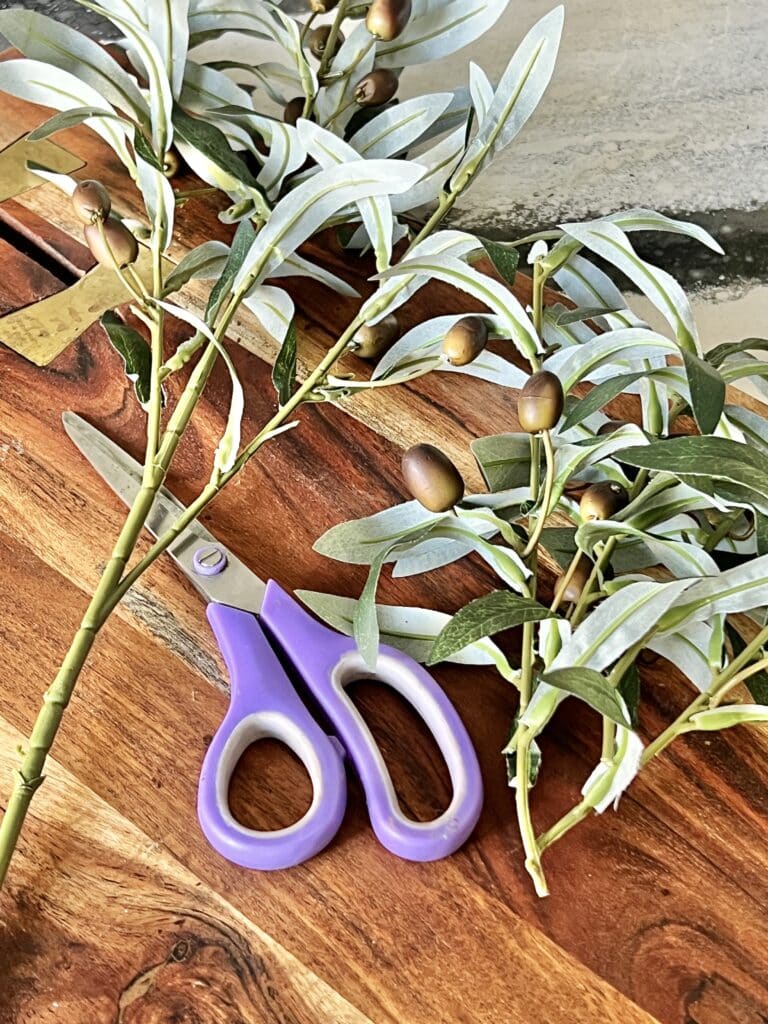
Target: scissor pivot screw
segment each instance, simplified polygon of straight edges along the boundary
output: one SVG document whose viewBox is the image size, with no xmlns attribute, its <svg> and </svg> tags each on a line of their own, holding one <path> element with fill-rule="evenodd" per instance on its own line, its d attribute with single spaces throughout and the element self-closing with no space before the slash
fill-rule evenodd
<svg viewBox="0 0 768 1024">
<path fill-rule="evenodd" d="M 193 557 L 193 563 L 196 573 L 203 576 L 210 576 L 218 574 L 226 568 L 227 562 L 226 552 L 216 545 L 207 545 L 197 549 Z"/>
</svg>

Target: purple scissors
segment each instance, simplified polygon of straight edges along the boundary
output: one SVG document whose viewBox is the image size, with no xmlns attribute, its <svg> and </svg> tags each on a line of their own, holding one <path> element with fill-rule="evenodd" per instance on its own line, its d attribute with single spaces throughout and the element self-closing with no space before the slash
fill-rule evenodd
<svg viewBox="0 0 768 1024">
<path fill-rule="evenodd" d="M 260 870 L 287 868 L 311 858 L 329 843 L 341 825 L 346 803 L 345 753 L 349 756 L 362 783 L 373 829 L 382 846 L 401 857 L 417 861 L 437 860 L 454 852 L 472 833 L 482 806 L 482 780 L 475 750 L 456 710 L 430 675 L 414 660 L 391 647 L 381 647 L 375 673 L 368 668 L 352 640 L 317 622 L 273 581 L 264 583 L 196 521 L 167 550 L 208 602 L 207 615 L 229 671 L 231 687 L 230 707 L 206 753 L 199 782 L 198 815 L 204 835 L 220 854 L 239 865 Z M 430 729 L 448 766 L 453 790 L 450 806 L 435 820 L 421 823 L 403 815 L 387 767 L 366 723 L 344 690 L 349 683 L 371 677 L 391 686 L 413 705 Z M 313 797 L 307 813 L 293 825 L 273 831 L 254 830 L 241 825 L 230 812 L 228 797 L 229 779 L 247 746 L 268 736 L 283 742 L 302 760 L 313 785 Z M 119 497 L 130 505 L 140 487 L 142 467 L 103 434 L 76 415 L 65 412 L 63 422 L 68 435 Z M 160 490 L 145 526 L 157 537 L 173 524 L 184 508 L 168 490 Z M 338 736 L 328 736 L 308 711 L 282 665 L 288 662 L 322 709 Z"/>
</svg>

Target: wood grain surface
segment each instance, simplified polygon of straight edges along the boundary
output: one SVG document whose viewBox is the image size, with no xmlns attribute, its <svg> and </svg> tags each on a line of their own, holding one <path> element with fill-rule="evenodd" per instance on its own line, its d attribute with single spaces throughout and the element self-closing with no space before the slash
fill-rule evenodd
<svg viewBox="0 0 768 1024">
<path fill-rule="evenodd" d="M 401 862 L 377 845 L 369 828 L 361 792 L 352 778 L 348 811 L 340 835 L 322 855 L 291 871 L 252 874 L 220 859 L 202 839 L 194 815 L 201 757 L 227 706 L 225 673 L 198 597 L 166 558 L 159 560 L 111 618 L 78 685 L 0 904 L 0 1024 L 141 1022 L 482 1024 L 763 1024 L 768 1018 L 768 808 L 765 733 L 740 730 L 679 741 L 633 785 L 617 813 L 595 816 L 545 855 L 553 896 L 537 901 L 524 869 L 500 753 L 516 706 L 512 689 L 491 672 L 447 666 L 436 673 L 465 720 L 481 759 L 487 801 L 475 836 L 455 857 L 432 865 Z M 3 657 L 0 715 L 1 802 L 21 743 L 96 581 L 125 511 L 64 436 L 59 417 L 66 408 L 80 413 L 135 454 L 140 453 L 144 418 L 99 327 L 93 327 L 45 369 L 0 348 L 0 647 Z M 320 405 L 301 412 L 301 427 L 270 444 L 204 516 L 206 524 L 259 574 L 276 576 L 287 586 L 358 595 L 365 571 L 324 560 L 310 549 L 315 538 L 335 522 L 371 512 L 403 497 L 398 466 L 401 447 L 418 439 L 438 443 L 469 468 L 468 441 L 477 434 L 516 428 L 510 393 L 453 375 L 434 375 L 344 409 Z M 55 267 L 57 250 L 75 270 L 90 266 L 65 203 L 47 184 L 4 205 L 0 225 L 10 219 L 49 247 L 46 260 L 0 248 L 0 309 L 18 308 L 70 280 Z M 396 699 L 368 685 L 357 698 L 385 751 L 404 805 L 416 817 L 431 817 L 448 799 L 446 775 L 434 748 Z M 533 806 L 542 827 L 573 802 L 599 751 L 599 727 L 594 715 L 567 701 L 544 740 L 544 773 Z M 308 802 L 308 781 L 293 757 L 259 748 L 244 758 L 231 789 L 232 806 L 247 823 L 271 828 L 297 818 Z M 228 399 L 227 376 L 217 372 L 169 476 L 169 485 L 185 501 L 205 482 Z M 423 578 L 382 581 L 382 600 L 454 610 L 493 582 L 483 565 L 470 560 Z M 229 346 L 247 392 L 246 435 L 274 409 L 266 339 L 253 322 L 242 321 Z M 311 362 L 349 315 L 345 301 L 302 283 L 296 288 L 302 361 Z M 672 666 L 660 661 L 646 671 L 642 730 L 653 733 L 686 701 L 687 690 Z M 136 203 L 122 177 L 89 133 L 71 132 L 58 139 L 87 163 L 80 175 L 104 179 L 126 213 Z M 222 230 L 210 207 L 192 200 L 180 214 L 180 250 Z M 407 310 L 409 324 L 439 311 L 473 309 L 466 299 L 440 287 L 423 291 Z M 8 102 L 2 122 L 14 137 L 43 118 L 39 110 Z M 359 264 L 328 253 L 338 272 L 361 283 Z M 168 331 L 169 349 L 182 336 Z"/>
</svg>

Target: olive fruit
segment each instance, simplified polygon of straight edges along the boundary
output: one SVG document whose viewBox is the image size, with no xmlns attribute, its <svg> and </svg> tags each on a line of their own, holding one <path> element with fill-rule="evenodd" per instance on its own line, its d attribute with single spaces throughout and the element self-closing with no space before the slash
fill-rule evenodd
<svg viewBox="0 0 768 1024">
<path fill-rule="evenodd" d="M 442 345 L 442 353 L 451 365 L 462 366 L 469 364 L 483 351 L 487 342 L 488 330 L 485 320 L 477 316 L 468 316 L 460 319 L 446 332 Z"/>
<path fill-rule="evenodd" d="M 295 126 L 298 120 L 303 114 L 306 99 L 302 96 L 291 99 L 284 108 L 283 113 L 283 121 L 287 124 Z"/>
<path fill-rule="evenodd" d="M 138 256 L 138 244 L 136 239 L 129 229 L 119 220 L 109 217 L 103 224 L 95 223 L 88 224 L 84 229 L 85 240 L 91 252 L 99 264 L 115 270 L 115 265 L 121 269 L 135 262 Z"/>
<path fill-rule="evenodd" d="M 398 77 L 391 69 L 375 69 L 357 82 L 354 93 L 356 102 L 361 106 L 381 105 L 388 102 L 396 93 L 398 86 Z"/>
<path fill-rule="evenodd" d="M 560 380 L 552 373 L 546 370 L 533 373 L 521 390 L 518 398 L 517 413 L 521 428 L 525 431 L 533 434 L 554 428 L 562 415 L 564 404 L 564 394 Z"/>
<path fill-rule="evenodd" d="M 432 512 L 446 512 L 460 501 L 464 494 L 464 482 L 460 474 L 449 458 L 437 448 L 428 444 L 418 444 L 408 449 L 402 457 L 402 472 L 407 487 L 415 499 Z"/>
<path fill-rule="evenodd" d="M 597 432 L 597 436 L 608 436 L 625 426 L 629 425 L 627 421 L 617 420 L 608 420 L 600 426 Z"/>
<path fill-rule="evenodd" d="M 398 37 L 406 27 L 410 18 L 412 7 L 411 0 L 373 0 L 366 15 L 366 27 L 373 36 L 382 41 L 390 41 Z"/>
<path fill-rule="evenodd" d="M 349 346 L 350 350 L 360 357 L 366 359 L 376 358 L 390 348 L 398 336 L 399 332 L 399 323 L 397 317 L 393 314 L 389 314 L 376 323 L 362 326 L 354 335 Z"/>
<path fill-rule="evenodd" d="M 585 521 L 593 521 L 610 519 L 628 504 L 629 495 L 625 487 L 616 482 L 607 481 L 593 484 L 585 491 L 580 500 L 580 514 Z"/>
<path fill-rule="evenodd" d="M 71 199 L 75 214 L 85 224 L 90 224 L 99 219 L 103 220 L 108 217 L 111 209 L 111 199 L 106 187 L 96 180 L 85 180 L 78 183 L 72 194 Z"/>
<path fill-rule="evenodd" d="M 322 60 L 326 55 L 327 42 L 331 32 L 331 25 L 324 25 L 316 27 L 311 33 L 309 39 L 309 45 L 310 51 L 315 58 Z M 330 58 L 334 57 L 345 40 L 343 34 L 339 32 L 334 43 L 333 52 L 328 55 Z"/>
<path fill-rule="evenodd" d="M 165 154 L 163 160 L 163 173 L 168 179 L 175 177 L 179 172 L 181 168 L 181 160 L 176 150 L 170 149 Z"/>
<path fill-rule="evenodd" d="M 586 554 L 581 554 L 574 570 L 560 598 L 567 603 L 574 603 L 578 601 L 594 567 L 593 563 Z M 565 570 L 559 577 L 555 587 L 555 592 L 559 593 L 561 584 L 568 570 Z"/>
<path fill-rule="evenodd" d="M 325 13 L 335 8 L 339 0 L 308 0 L 308 5 L 311 11 L 315 13 Z"/>
</svg>

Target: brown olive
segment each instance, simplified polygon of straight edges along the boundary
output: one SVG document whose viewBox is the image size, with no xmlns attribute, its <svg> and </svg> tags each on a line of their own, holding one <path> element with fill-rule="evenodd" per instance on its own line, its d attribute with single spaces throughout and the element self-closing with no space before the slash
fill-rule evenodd
<svg viewBox="0 0 768 1024">
<path fill-rule="evenodd" d="M 518 420 L 523 431 L 534 434 L 554 428 L 562 415 L 564 404 L 564 394 L 560 380 L 552 373 L 546 370 L 537 372 L 531 375 L 519 394 L 517 409 Z"/>
<path fill-rule="evenodd" d="M 106 187 L 96 180 L 84 180 L 77 185 L 71 196 L 72 203 L 76 216 L 85 224 L 90 224 L 99 219 L 107 219 L 111 210 L 111 199 Z"/>
<path fill-rule="evenodd" d="M 165 153 L 163 161 L 163 172 L 166 178 L 173 178 L 180 172 L 181 166 L 181 160 L 178 153 L 174 149 L 170 149 Z"/>
<path fill-rule="evenodd" d="M 442 353 L 451 365 L 462 366 L 469 364 L 482 352 L 486 345 L 488 336 L 488 329 L 485 320 L 478 316 L 468 316 L 460 319 L 447 331 L 442 344 Z"/>
<path fill-rule="evenodd" d="M 389 314 L 375 324 L 362 326 L 354 335 L 350 344 L 350 350 L 361 358 L 368 359 L 376 358 L 390 348 L 398 336 L 400 328 L 397 317 L 393 314 Z"/>
<path fill-rule="evenodd" d="M 355 100 L 361 106 L 381 105 L 389 101 L 396 93 L 398 86 L 398 77 L 391 69 L 375 69 L 358 81 L 355 87 Z"/>
<path fill-rule="evenodd" d="M 444 512 L 450 509 L 461 500 L 464 494 L 464 482 L 459 472 L 449 458 L 437 448 L 428 444 L 418 444 L 408 449 L 402 457 L 402 471 L 406 485 L 413 496 L 427 509 L 434 512 Z"/>
<path fill-rule="evenodd" d="M 315 13 L 325 13 L 336 7 L 338 0 L 308 0 L 308 5 L 311 11 Z"/>
<path fill-rule="evenodd" d="M 121 269 L 135 262 L 138 256 L 138 244 L 136 238 L 122 222 L 110 217 L 103 224 L 97 223 L 88 224 L 84 229 L 85 240 L 91 252 L 99 264 L 114 269 L 116 264 Z"/>
<path fill-rule="evenodd" d="M 285 107 L 283 113 L 283 121 L 287 124 L 295 126 L 298 120 L 303 114 L 305 103 L 305 97 L 295 97 L 288 102 Z"/>
<path fill-rule="evenodd" d="M 398 37 L 403 31 L 407 25 L 411 15 L 412 7 L 411 0 L 373 0 L 366 15 L 366 27 L 373 36 L 382 41 L 390 41 Z"/>
<path fill-rule="evenodd" d="M 578 601 L 594 567 L 593 563 L 586 554 L 581 554 L 569 581 L 560 599 L 570 604 Z M 554 591 L 558 594 L 562 581 L 566 574 L 567 570 L 558 577 Z"/>
<path fill-rule="evenodd" d="M 582 518 L 586 521 L 605 520 L 611 518 L 628 504 L 629 495 L 625 487 L 616 482 L 609 481 L 592 484 L 585 492 L 580 499 L 580 511 Z"/>
<path fill-rule="evenodd" d="M 310 51 L 315 58 L 321 60 L 326 56 L 327 44 L 331 31 L 331 25 L 324 25 L 316 27 L 311 33 L 309 39 L 309 45 Z M 329 54 L 330 58 L 334 57 L 340 48 L 344 41 L 343 33 L 339 32 L 334 43 L 333 52 Z"/>
<path fill-rule="evenodd" d="M 600 426 L 597 432 L 597 436 L 608 436 L 625 426 L 629 425 L 627 421 L 617 420 L 608 420 Z"/>
</svg>

